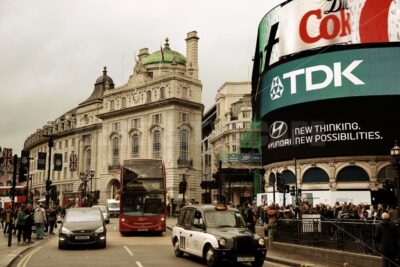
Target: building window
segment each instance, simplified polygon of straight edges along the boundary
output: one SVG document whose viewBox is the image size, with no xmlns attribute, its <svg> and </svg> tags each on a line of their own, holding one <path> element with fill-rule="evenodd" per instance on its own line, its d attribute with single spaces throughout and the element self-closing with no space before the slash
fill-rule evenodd
<svg viewBox="0 0 400 267">
<path fill-rule="evenodd" d="M 161 158 L 161 134 L 158 130 L 153 133 L 153 157 L 156 158 Z"/>
<path fill-rule="evenodd" d="M 243 125 L 245 129 L 250 129 L 251 124 L 249 123 L 251 122 L 244 122 Z"/>
<path fill-rule="evenodd" d="M 122 104 L 122 108 L 126 108 L 126 99 L 124 96 L 122 99 L 121 106 Z"/>
<path fill-rule="evenodd" d="M 118 123 L 112 123 L 112 131 L 119 131 L 120 128 L 120 124 Z"/>
<path fill-rule="evenodd" d="M 189 90 L 186 88 L 182 88 L 182 98 L 187 99 L 188 98 L 187 94 L 188 95 L 187 91 Z"/>
<path fill-rule="evenodd" d="M 63 179 L 66 180 L 67 176 L 67 169 L 68 168 L 64 167 L 63 174 Z"/>
<path fill-rule="evenodd" d="M 59 149 L 62 149 L 62 141 L 60 141 L 59 144 Z"/>
<path fill-rule="evenodd" d="M 151 102 L 151 92 L 149 89 L 146 93 L 146 100 L 147 102 Z"/>
<path fill-rule="evenodd" d="M 243 118 L 249 118 L 250 116 L 250 111 L 244 111 L 243 114 Z"/>
<path fill-rule="evenodd" d="M 64 155 L 64 162 L 67 162 L 68 156 L 68 152 L 65 152 Z"/>
<path fill-rule="evenodd" d="M 65 140 L 65 148 L 68 148 L 68 140 Z"/>
<path fill-rule="evenodd" d="M 232 129 L 236 129 L 236 123 L 232 123 L 231 126 L 232 124 Z"/>
<path fill-rule="evenodd" d="M 181 114 L 181 118 L 180 119 L 182 123 L 186 123 L 189 122 L 189 114 L 187 113 L 179 113 Z"/>
<path fill-rule="evenodd" d="M 134 158 L 138 158 L 139 156 L 139 136 L 138 134 L 134 134 L 132 137 L 132 157 Z"/>
<path fill-rule="evenodd" d="M 159 124 L 163 121 L 162 120 L 161 114 L 154 114 L 153 117 L 153 123 L 155 124 Z"/>
<path fill-rule="evenodd" d="M 120 138 L 116 137 L 112 139 L 112 165 L 119 165 L 119 152 L 120 154 L 119 145 L 119 139 Z"/>
<path fill-rule="evenodd" d="M 233 134 L 232 137 L 232 141 L 235 142 L 236 140 L 236 134 Z"/>
<path fill-rule="evenodd" d="M 163 87 L 161 88 L 160 89 L 160 99 L 165 99 L 165 88 Z"/>
<path fill-rule="evenodd" d="M 75 138 L 72 138 L 72 142 L 71 143 L 73 144 L 71 144 L 74 148 L 75 144 Z"/>
<path fill-rule="evenodd" d="M 186 130 L 181 130 L 180 133 L 180 160 L 183 162 L 187 162 L 188 158 L 188 131 Z"/>
<path fill-rule="evenodd" d="M 115 108 L 114 104 L 114 100 L 111 100 L 110 103 L 110 111 L 113 111 Z"/>
<path fill-rule="evenodd" d="M 85 154 L 86 160 L 86 170 L 91 170 L 91 151 L 89 148 L 86 152 L 86 156 Z"/>
<path fill-rule="evenodd" d="M 132 128 L 140 128 L 140 118 L 134 118 L 136 119 L 132 119 Z"/>
<path fill-rule="evenodd" d="M 232 152 L 235 153 L 237 152 L 237 146 L 236 145 L 232 145 Z"/>
</svg>

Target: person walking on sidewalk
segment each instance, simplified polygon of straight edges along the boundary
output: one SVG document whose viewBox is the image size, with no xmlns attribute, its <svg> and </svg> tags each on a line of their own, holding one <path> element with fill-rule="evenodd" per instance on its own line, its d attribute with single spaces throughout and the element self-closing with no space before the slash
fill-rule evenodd
<svg viewBox="0 0 400 267">
<path fill-rule="evenodd" d="M 25 217 L 24 208 L 25 207 L 21 206 L 18 208 L 18 212 L 16 218 L 17 239 L 17 245 L 21 245 L 21 237 L 23 233 L 23 239 L 25 239 L 25 235 L 26 235 L 24 231 L 25 225 Z"/>
<path fill-rule="evenodd" d="M 31 241 L 32 231 L 32 227 L 34 223 L 33 217 L 31 204 L 27 204 L 27 205 L 24 211 L 25 217 L 24 237 L 23 243 L 27 244 L 34 243 Z"/>
<path fill-rule="evenodd" d="M 46 222 L 46 212 L 44 208 L 42 203 L 39 203 L 39 207 L 36 208 L 34 214 L 34 219 L 36 227 L 36 238 L 39 239 L 44 239 L 44 225 Z"/>
<path fill-rule="evenodd" d="M 12 232 L 12 228 L 14 215 L 14 211 L 11 206 L 10 206 L 5 213 L 5 221 L 6 223 L 3 232 L 5 235 L 9 233 L 10 229 L 11 229 Z"/>
<path fill-rule="evenodd" d="M 54 232 L 53 232 L 56 222 L 57 218 L 57 214 L 55 209 L 53 207 L 49 207 L 47 214 L 48 229 L 48 233 L 52 235 L 54 235 Z"/>
<path fill-rule="evenodd" d="M 375 242 L 379 245 L 378 249 L 381 254 L 382 252 L 383 263 L 383 267 L 398 266 L 395 260 L 396 254 L 398 250 L 397 242 L 399 237 L 399 233 L 396 225 L 390 221 L 390 216 L 388 212 L 383 212 L 381 216 L 382 221 L 378 223 L 376 227 L 375 238 Z"/>
</svg>

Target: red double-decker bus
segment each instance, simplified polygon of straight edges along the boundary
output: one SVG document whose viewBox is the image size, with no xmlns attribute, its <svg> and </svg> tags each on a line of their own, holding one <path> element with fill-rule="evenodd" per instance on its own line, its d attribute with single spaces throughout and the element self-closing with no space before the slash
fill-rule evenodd
<svg viewBox="0 0 400 267">
<path fill-rule="evenodd" d="M 166 231 L 166 178 L 164 165 L 162 159 L 128 159 L 123 161 L 121 168 L 121 175 L 119 225 L 119 230 L 122 235 L 133 232 L 155 232 L 161 234 Z"/>
<path fill-rule="evenodd" d="M 6 211 L 11 204 L 10 192 L 12 187 L 10 186 L 0 186 L 0 207 L 4 208 Z M 15 195 L 14 202 L 16 206 L 17 207 L 26 202 L 26 197 L 25 193 L 26 187 L 24 186 L 16 186 L 15 189 Z"/>
</svg>

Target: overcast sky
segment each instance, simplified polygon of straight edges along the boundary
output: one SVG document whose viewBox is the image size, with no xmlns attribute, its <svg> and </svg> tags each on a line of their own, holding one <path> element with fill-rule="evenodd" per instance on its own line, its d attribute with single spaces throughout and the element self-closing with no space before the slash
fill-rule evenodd
<svg viewBox="0 0 400 267">
<path fill-rule="evenodd" d="M 258 25 L 262 18 L 269 10 L 283 1 L 279 0 L 96 0 L 34 0 L 0 0 L 0 147 L 8 147 L 19 155 L 25 139 L 39 128 L 76 106 L 91 94 L 96 78 L 102 74 L 103 66 L 107 66 L 109 75 L 117 86 L 124 84 L 132 73 L 135 56 L 141 48 L 148 47 L 151 53 L 159 49 L 168 36 L 171 49 L 186 55 L 186 45 L 185 40 L 187 32 L 197 31 L 199 39 L 199 61 L 200 79 L 203 85 L 202 99 L 206 111 L 214 104 L 217 89 L 226 81 L 243 81 L 251 79 L 252 60 L 255 50 Z"/>
</svg>

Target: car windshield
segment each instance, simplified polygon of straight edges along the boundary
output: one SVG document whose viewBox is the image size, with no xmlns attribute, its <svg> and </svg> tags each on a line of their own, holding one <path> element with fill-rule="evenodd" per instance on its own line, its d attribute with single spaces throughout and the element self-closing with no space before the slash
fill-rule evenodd
<svg viewBox="0 0 400 267">
<path fill-rule="evenodd" d="M 246 225 L 242 216 L 240 212 L 234 211 L 207 211 L 209 212 L 205 212 L 205 220 L 207 227 L 246 227 Z"/>
<path fill-rule="evenodd" d="M 106 207 L 104 206 L 94 206 L 92 207 L 99 208 L 102 213 L 106 213 L 107 211 Z"/>
<path fill-rule="evenodd" d="M 108 203 L 108 207 L 110 208 L 117 209 L 119 208 L 119 203 Z"/>
<path fill-rule="evenodd" d="M 71 210 L 70 211 L 69 210 L 65 219 L 66 222 L 88 222 L 101 221 L 101 213 L 97 210 L 81 210 L 77 211 Z"/>
</svg>

